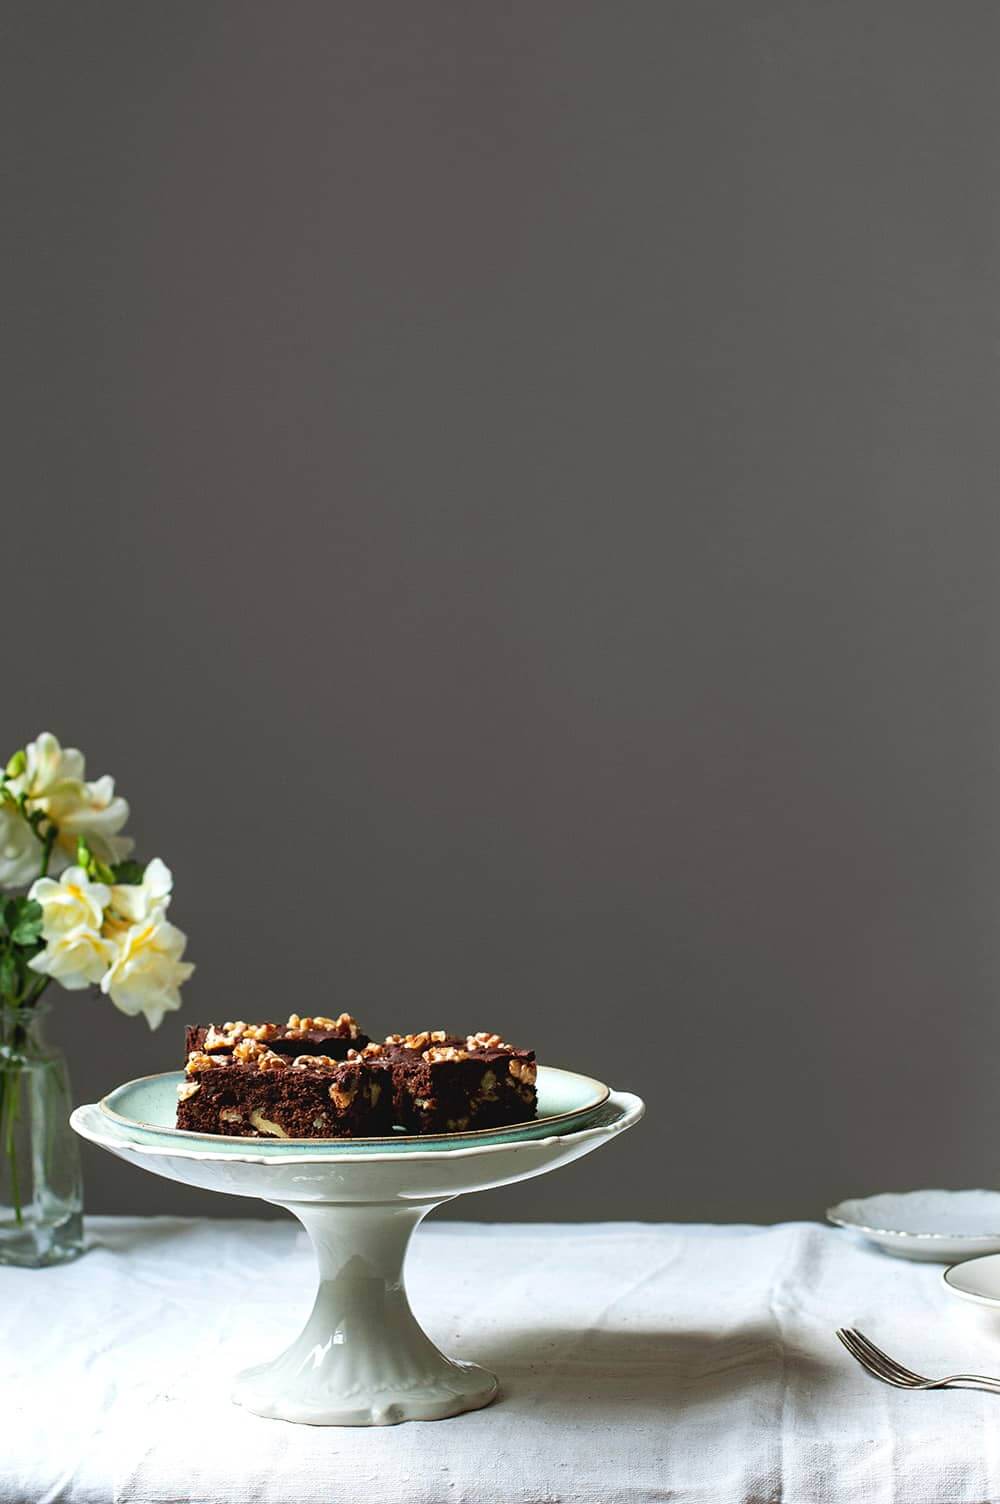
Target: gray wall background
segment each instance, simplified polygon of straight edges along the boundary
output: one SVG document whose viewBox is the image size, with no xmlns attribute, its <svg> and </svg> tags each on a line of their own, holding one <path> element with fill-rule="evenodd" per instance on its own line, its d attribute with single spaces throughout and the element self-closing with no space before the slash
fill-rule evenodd
<svg viewBox="0 0 1000 1504">
<path fill-rule="evenodd" d="M 483 3 L 33 3 L 2 9 L 0 96 L 4 221 L 2 636 L 4 749 L 47 727 L 119 778 L 143 852 L 169 860 L 196 973 L 182 1014 L 154 1034 L 85 996 L 52 993 L 80 1099 L 179 1060 L 183 1020 L 354 1009 L 376 1034 L 396 1026 L 495 1027 L 556 1061 L 641 1092 L 650 1115 L 627 1141 L 556 1176 L 459 1205 L 465 1216 L 759 1219 L 814 1216 L 841 1194 L 901 1185 L 998 1183 L 1000 835 L 997 740 L 999 10 L 993 4 Z M 174 1187 L 85 1150 L 90 1210 L 243 1212 L 248 1204 Z"/>
</svg>

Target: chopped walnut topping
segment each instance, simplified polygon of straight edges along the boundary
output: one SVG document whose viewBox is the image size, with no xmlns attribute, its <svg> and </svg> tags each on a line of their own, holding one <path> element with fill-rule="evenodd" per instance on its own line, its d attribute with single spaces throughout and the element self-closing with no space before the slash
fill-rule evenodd
<svg viewBox="0 0 1000 1504">
<path fill-rule="evenodd" d="M 469 1051 L 473 1051 L 485 1049 L 506 1049 L 510 1048 L 498 1034 L 494 1033 L 479 1032 L 468 1036 L 466 1043 Z"/>
<path fill-rule="evenodd" d="M 289 1068 L 289 1063 L 287 1057 L 272 1051 L 265 1049 L 257 1060 L 257 1068 L 261 1071 L 271 1071 Z"/>
<path fill-rule="evenodd" d="M 298 1069 L 321 1068 L 335 1066 L 338 1062 L 328 1055 L 301 1055 L 294 1058 L 292 1062 L 292 1067 Z"/>
<path fill-rule="evenodd" d="M 422 1058 L 429 1063 L 445 1061 L 461 1061 L 469 1058 L 469 1052 L 453 1046 L 435 1046 L 422 1052 Z"/>
<path fill-rule="evenodd" d="M 229 1049 L 239 1040 L 247 1029 L 247 1025 L 242 1021 L 226 1021 L 219 1030 L 215 1025 L 210 1025 L 206 1034 L 203 1048 L 207 1051 L 219 1049 Z"/>
<path fill-rule="evenodd" d="M 263 1043 L 267 1043 L 280 1035 L 281 1031 L 280 1027 L 273 1023 L 268 1022 L 257 1025 L 246 1026 L 244 1030 L 244 1038 L 250 1040 Z"/>
<path fill-rule="evenodd" d="M 323 1016 L 303 1017 L 293 1013 L 287 1020 L 286 1033 L 294 1038 L 310 1031 L 336 1032 L 353 1039 L 358 1037 L 360 1030 L 352 1016 L 347 1013 L 342 1013 L 335 1019 Z"/>
<path fill-rule="evenodd" d="M 509 1073 L 525 1085 L 531 1085 L 537 1080 L 537 1068 L 535 1063 L 531 1061 L 522 1061 L 513 1057 L 508 1064 Z"/>
<path fill-rule="evenodd" d="M 236 1045 L 233 1051 L 233 1058 L 238 1062 L 244 1064 L 250 1063 L 267 1052 L 266 1046 L 254 1040 L 246 1039 Z"/>
<path fill-rule="evenodd" d="M 178 1099 L 182 1102 L 188 1100 L 200 1090 L 201 1083 L 196 1081 L 188 1081 L 178 1084 L 177 1089 L 177 1093 Z"/>
<path fill-rule="evenodd" d="M 401 1046 L 410 1050 L 421 1051 L 433 1044 L 445 1041 L 448 1036 L 446 1031 L 442 1030 L 413 1032 L 405 1035 L 393 1034 L 386 1037 L 385 1044 Z"/>
<path fill-rule="evenodd" d="M 189 1054 L 185 1069 L 188 1075 L 214 1068 L 217 1063 L 212 1056 L 202 1051 L 195 1050 Z"/>
<path fill-rule="evenodd" d="M 347 1051 L 347 1060 L 357 1060 L 375 1058 L 383 1056 L 385 1052 L 384 1046 L 371 1042 L 360 1051 L 352 1048 Z"/>
</svg>

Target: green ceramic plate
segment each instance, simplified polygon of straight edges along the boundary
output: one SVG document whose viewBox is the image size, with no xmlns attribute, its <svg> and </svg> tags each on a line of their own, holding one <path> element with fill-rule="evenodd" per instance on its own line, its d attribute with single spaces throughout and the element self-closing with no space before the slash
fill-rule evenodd
<svg viewBox="0 0 1000 1504">
<path fill-rule="evenodd" d="M 609 1088 L 592 1078 L 552 1067 L 538 1067 L 538 1115 L 532 1122 L 512 1127 L 433 1135 L 414 1135 L 398 1132 L 389 1137 L 357 1139 L 295 1139 L 249 1138 L 199 1133 L 174 1128 L 178 1084 L 186 1078 L 179 1070 L 146 1077 L 121 1085 L 101 1100 L 100 1110 L 138 1142 L 177 1147 L 201 1143 L 221 1152 L 285 1151 L 294 1146 L 335 1148 L 338 1153 L 356 1153 L 438 1149 L 447 1150 L 484 1143 L 513 1143 L 584 1128 L 608 1099 Z"/>
</svg>

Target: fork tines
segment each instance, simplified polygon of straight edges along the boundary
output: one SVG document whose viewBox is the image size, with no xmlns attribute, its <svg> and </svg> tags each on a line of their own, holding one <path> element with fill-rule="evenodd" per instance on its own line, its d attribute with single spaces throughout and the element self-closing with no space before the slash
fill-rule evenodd
<svg viewBox="0 0 1000 1504">
<path fill-rule="evenodd" d="M 838 1338 L 859 1363 L 875 1376 L 897 1387 L 915 1388 L 927 1384 L 929 1380 L 902 1365 L 881 1350 L 859 1330 L 842 1328 L 837 1331 Z"/>
<path fill-rule="evenodd" d="M 926 1378 L 905 1367 L 880 1349 L 858 1329 L 842 1328 L 837 1330 L 836 1335 L 848 1351 L 869 1374 L 894 1387 L 911 1390 L 926 1390 L 961 1387 L 973 1387 L 1000 1394 L 1000 1379 L 974 1374 L 955 1374 L 936 1380 Z"/>
</svg>

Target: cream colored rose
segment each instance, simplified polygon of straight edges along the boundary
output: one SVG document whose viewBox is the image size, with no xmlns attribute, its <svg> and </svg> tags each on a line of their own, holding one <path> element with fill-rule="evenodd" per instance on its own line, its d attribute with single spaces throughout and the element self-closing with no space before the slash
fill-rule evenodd
<svg viewBox="0 0 1000 1504">
<path fill-rule="evenodd" d="M 171 872 L 159 858 L 154 858 L 146 867 L 141 884 L 115 884 L 111 889 L 111 906 L 115 913 L 131 923 L 138 923 L 148 918 L 155 912 L 164 910 L 169 906 L 173 882 Z"/>
<path fill-rule="evenodd" d="M 121 1011 L 131 1016 L 143 1013 L 152 1029 L 158 1027 L 165 1013 L 181 1007 L 179 988 L 193 974 L 194 966 L 182 959 L 187 940 L 185 935 L 167 920 L 161 909 L 154 912 L 148 919 L 133 925 L 117 940 L 114 960 L 101 981 L 101 989 Z"/>
<path fill-rule="evenodd" d="M 112 942 L 94 929 L 87 926 L 80 926 L 58 934 L 48 942 L 44 951 L 28 962 L 29 968 L 39 974 L 55 979 L 67 990 L 80 990 L 101 981 L 113 959 L 114 949 Z"/>
<path fill-rule="evenodd" d="M 101 929 L 105 910 L 111 898 L 111 890 L 103 884 L 91 882 L 83 868 L 74 866 L 66 870 L 59 880 L 48 878 L 38 879 L 30 888 L 27 896 L 40 904 L 43 912 L 42 933 L 44 940 L 50 941 L 72 930 L 83 928 L 97 931 Z"/>
</svg>

